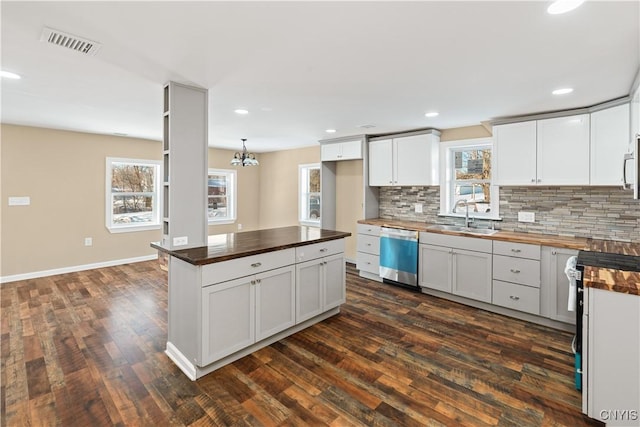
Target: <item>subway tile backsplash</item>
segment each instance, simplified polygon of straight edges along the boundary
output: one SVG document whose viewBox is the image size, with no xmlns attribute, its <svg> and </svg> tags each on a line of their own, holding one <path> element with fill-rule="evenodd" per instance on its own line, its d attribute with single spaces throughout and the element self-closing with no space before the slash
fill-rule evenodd
<svg viewBox="0 0 640 427">
<path fill-rule="evenodd" d="M 496 228 L 512 231 L 540 233 L 580 237 L 589 237 L 629 242 L 640 242 L 640 201 L 633 200 L 632 192 L 613 187 L 500 187 L 500 214 L 502 221 L 496 222 Z M 422 221 L 433 223 L 462 223 L 461 219 L 446 217 L 438 217 L 440 187 L 381 187 L 379 193 L 379 216 L 383 218 Z M 529 211 L 536 213 L 535 223 L 517 222 L 518 211 Z M 422 203 L 424 213 L 415 213 L 414 208 L 415 203 Z"/>
</svg>

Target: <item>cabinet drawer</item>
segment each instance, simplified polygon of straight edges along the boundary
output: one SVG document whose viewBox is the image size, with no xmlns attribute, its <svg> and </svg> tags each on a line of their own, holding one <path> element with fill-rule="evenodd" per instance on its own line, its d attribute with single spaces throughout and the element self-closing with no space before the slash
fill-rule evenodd
<svg viewBox="0 0 640 427">
<path fill-rule="evenodd" d="M 357 239 L 357 252 L 363 252 L 375 255 L 379 255 L 380 240 L 380 236 L 374 236 L 358 234 Z"/>
<path fill-rule="evenodd" d="M 516 283 L 539 288 L 541 275 L 540 266 L 540 261 L 500 255 L 493 255 L 493 278 L 499 280 Z"/>
<path fill-rule="evenodd" d="M 491 253 L 492 251 L 492 240 L 488 239 L 450 235 L 426 232 L 420 232 L 420 244 L 428 244 L 472 251 Z"/>
<path fill-rule="evenodd" d="M 301 262 L 322 257 L 333 254 L 344 252 L 344 239 L 338 239 L 329 241 L 301 246 L 295 248 L 295 258 L 297 262 Z"/>
<path fill-rule="evenodd" d="M 240 258 L 222 262 L 204 265 L 202 268 L 202 286 L 205 287 L 214 284 L 258 273 L 293 264 L 295 263 L 295 252 L 294 248 L 280 250 Z"/>
<path fill-rule="evenodd" d="M 381 227 L 367 224 L 359 224 L 358 222 L 357 227 L 357 234 L 363 234 L 368 235 L 375 236 L 379 237 Z"/>
<path fill-rule="evenodd" d="M 379 276 L 379 257 L 380 256 L 361 252 L 357 252 L 357 269 L 359 270 L 368 272 Z"/>
<path fill-rule="evenodd" d="M 493 246 L 493 253 L 495 254 L 516 257 L 540 260 L 541 249 L 540 245 L 507 242 L 501 241 L 494 241 Z"/>
<path fill-rule="evenodd" d="M 493 304 L 520 311 L 531 313 L 536 315 L 540 313 L 540 290 L 536 288 L 493 280 L 492 301 Z"/>
</svg>

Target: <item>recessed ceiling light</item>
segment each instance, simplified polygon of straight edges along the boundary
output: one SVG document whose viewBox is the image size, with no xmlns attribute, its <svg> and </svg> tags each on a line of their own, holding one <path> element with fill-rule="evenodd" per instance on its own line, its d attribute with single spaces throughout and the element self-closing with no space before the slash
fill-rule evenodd
<svg viewBox="0 0 640 427">
<path fill-rule="evenodd" d="M 554 15 L 557 14 L 562 14 L 570 11 L 575 9 L 581 5 L 585 0 L 556 0 L 547 8 L 547 12 Z"/>
<path fill-rule="evenodd" d="M 573 92 L 573 89 L 571 88 L 560 88 L 562 89 L 557 89 L 552 92 L 553 95 L 562 95 L 567 94 Z"/>
<path fill-rule="evenodd" d="M 10 72 L 2 70 L 1 72 L 0 70 L 0 76 L 5 78 L 14 79 L 20 79 L 21 77 L 20 75 Z"/>
<path fill-rule="evenodd" d="M 437 112 L 429 112 L 425 114 L 425 118 L 426 117 L 430 118 L 438 116 L 440 114 Z"/>
<path fill-rule="evenodd" d="M 233 111 L 238 114 L 244 115 L 249 113 L 249 111 L 245 109 L 237 109 Z"/>
<path fill-rule="evenodd" d="M 334 133 L 337 131 L 334 129 L 326 129 L 326 132 L 329 133 Z"/>
</svg>

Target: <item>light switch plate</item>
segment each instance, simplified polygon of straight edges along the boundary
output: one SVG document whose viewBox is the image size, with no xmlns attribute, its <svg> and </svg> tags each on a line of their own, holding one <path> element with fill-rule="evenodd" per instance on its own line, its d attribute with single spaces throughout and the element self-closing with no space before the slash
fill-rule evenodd
<svg viewBox="0 0 640 427">
<path fill-rule="evenodd" d="M 180 237 L 174 237 L 173 240 L 173 246 L 178 246 L 187 245 L 188 243 L 188 236 L 184 236 Z"/>
<path fill-rule="evenodd" d="M 415 213 L 423 213 L 423 205 L 419 203 L 416 203 L 415 206 Z"/>
<path fill-rule="evenodd" d="M 8 200 L 8 205 L 11 206 L 26 206 L 30 205 L 30 197 L 28 196 L 22 196 L 20 197 L 9 197 Z"/>
<path fill-rule="evenodd" d="M 518 221 L 521 222 L 527 222 L 531 223 L 535 222 L 535 214 L 534 212 L 530 212 L 520 211 L 522 212 L 518 212 Z"/>
</svg>

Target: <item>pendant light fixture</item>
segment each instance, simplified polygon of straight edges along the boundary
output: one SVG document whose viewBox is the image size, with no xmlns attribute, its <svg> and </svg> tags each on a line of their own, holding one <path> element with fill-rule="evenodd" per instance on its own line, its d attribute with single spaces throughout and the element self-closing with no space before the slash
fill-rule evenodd
<svg viewBox="0 0 640 427">
<path fill-rule="evenodd" d="M 248 152 L 245 145 L 246 139 L 241 139 L 243 143 L 243 147 L 242 152 L 236 152 L 231 160 L 230 164 L 234 166 L 256 166 L 260 164 L 256 158 L 255 154 Z"/>
</svg>

